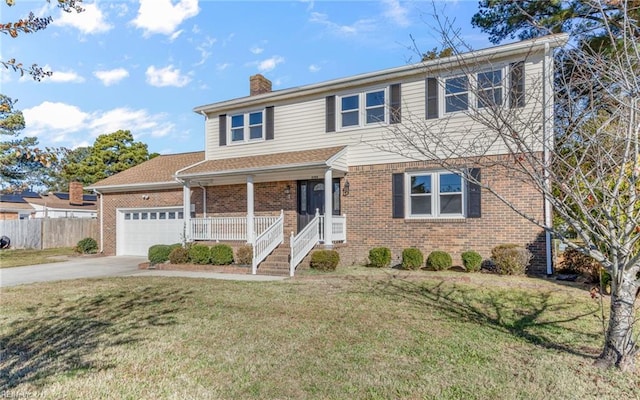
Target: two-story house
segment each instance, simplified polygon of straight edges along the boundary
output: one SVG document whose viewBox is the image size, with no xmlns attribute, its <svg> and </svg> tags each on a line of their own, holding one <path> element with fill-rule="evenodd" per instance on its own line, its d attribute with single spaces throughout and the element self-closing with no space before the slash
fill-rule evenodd
<svg viewBox="0 0 640 400">
<path fill-rule="evenodd" d="M 410 129 L 416 115 L 432 124 L 442 123 L 444 134 L 459 135 L 463 126 L 473 125 L 468 112 L 482 112 L 476 90 L 470 90 L 470 85 L 492 84 L 481 89 L 500 107 L 520 107 L 540 117 L 540 135 L 550 135 L 548 111 L 553 109 L 553 49 L 566 43 L 566 35 L 557 35 L 484 49 L 450 57 L 288 89 L 272 91 L 271 82 L 261 75 L 251 76 L 249 96 L 197 107 L 193 110 L 203 116 L 206 140 L 204 152 L 160 156 L 99 182 L 91 187 L 100 197 L 101 248 L 105 254 L 144 255 L 151 244 L 187 241 L 228 241 L 234 243 L 251 243 L 254 247 L 254 272 L 260 272 L 260 263 L 277 247 L 290 247 L 290 273 L 311 248 L 320 244 L 340 251 L 342 265 L 365 263 L 370 249 L 381 245 L 391 248 L 396 262 L 404 248 L 417 247 L 426 254 L 437 249 L 450 252 L 458 264 L 464 250 L 475 250 L 488 258 L 491 248 L 502 243 L 519 243 L 534 251 L 538 271 L 544 272 L 551 249 L 542 229 L 519 216 L 497 198 L 469 181 L 469 177 L 499 183 L 502 195 L 515 205 L 528 209 L 540 221 L 550 220 L 551 211 L 540 194 L 493 169 L 472 167 L 456 173 L 442 168 L 436 161 L 412 159 L 384 148 L 395 129 Z M 528 92 L 543 85 L 544 101 L 528 102 Z M 492 154 L 496 157 L 503 155 L 498 146 Z"/>
</svg>

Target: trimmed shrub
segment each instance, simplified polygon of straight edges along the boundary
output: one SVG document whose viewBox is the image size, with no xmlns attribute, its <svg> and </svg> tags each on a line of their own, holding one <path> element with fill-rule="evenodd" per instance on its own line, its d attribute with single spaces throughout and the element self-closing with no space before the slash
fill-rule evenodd
<svg viewBox="0 0 640 400">
<path fill-rule="evenodd" d="M 171 264 L 184 264 L 189 262 L 189 250 L 186 248 L 181 247 L 177 247 L 172 250 L 169 255 L 169 260 Z"/>
<path fill-rule="evenodd" d="M 463 265 L 468 272 L 476 272 L 480 270 L 482 265 L 483 258 L 480 254 L 474 251 L 464 251 L 461 256 L 463 263 Z"/>
<path fill-rule="evenodd" d="M 430 253 L 427 259 L 426 264 L 427 266 L 436 270 L 444 270 L 450 268 L 452 265 L 452 259 L 449 253 L 443 251 L 439 251 L 437 250 Z"/>
<path fill-rule="evenodd" d="M 559 268 L 562 272 L 579 274 L 587 279 L 589 283 L 599 283 L 602 275 L 602 268 L 601 264 L 589 256 L 584 254 L 577 250 L 572 248 L 565 251 L 562 256 L 562 260 L 559 264 Z"/>
<path fill-rule="evenodd" d="M 236 251 L 236 256 L 235 260 L 237 264 L 244 265 L 251 265 L 253 260 L 253 249 L 251 245 L 244 245 L 239 247 Z"/>
<path fill-rule="evenodd" d="M 528 265 L 533 257 L 530 251 L 516 244 L 502 244 L 493 248 L 491 252 L 491 259 L 496 268 L 496 273 L 503 275 L 521 275 L 525 274 Z"/>
<path fill-rule="evenodd" d="M 169 255 L 172 249 L 170 245 L 157 244 L 159 245 L 152 245 L 148 250 L 148 259 L 151 265 L 159 264 L 167 262 L 169 259 Z"/>
<path fill-rule="evenodd" d="M 403 269 L 412 270 L 416 270 L 422 267 L 424 262 L 424 258 L 423 254 L 419 249 L 415 248 L 408 248 L 403 250 L 402 255 L 402 265 Z"/>
<path fill-rule="evenodd" d="M 97 253 L 98 249 L 98 244 L 96 240 L 90 237 L 87 237 L 80 240 L 75 247 L 75 251 L 82 254 L 93 254 Z"/>
<path fill-rule="evenodd" d="M 215 265 L 227 265 L 233 263 L 233 249 L 229 245 L 225 244 L 216 244 L 210 248 L 211 263 Z"/>
<path fill-rule="evenodd" d="M 312 253 L 310 263 L 310 267 L 317 270 L 324 271 L 334 271 L 339 263 L 340 258 L 338 252 L 334 250 L 317 250 Z"/>
<path fill-rule="evenodd" d="M 205 245 L 199 244 L 193 244 L 188 251 L 188 255 L 191 262 L 195 264 L 209 264 L 211 260 L 211 252 L 209 247 Z"/>
<path fill-rule="evenodd" d="M 379 247 L 369 250 L 369 266 L 373 267 L 380 268 L 388 267 L 391 262 L 391 252 L 389 248 L 385 247 Z"/>
</svg>

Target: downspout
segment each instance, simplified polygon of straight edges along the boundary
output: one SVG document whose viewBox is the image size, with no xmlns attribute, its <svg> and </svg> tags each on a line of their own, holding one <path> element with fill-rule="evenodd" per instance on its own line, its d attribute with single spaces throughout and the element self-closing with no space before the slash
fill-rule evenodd
<svg viewBox="0 0 640 400">
<path fill-rule="evenodd" d="M 546 193 L 544 197 L 544 209 L 545 231 L 546 267 L 546 275 L 553 275 L 552 248 L 552 238 L 550 230 L 553 224 L 552 217 L 552 206 L 548 195 L 551 193 L 550 176 L 551 154 L 550 152 L 554 145 L 553 128 L 553 112 L 553 103 L 549 97 L 553 95 L 552 84 L 553 86 L 553 60 L 548 41 L 545 45 L 545 53 L 543 67 L 543 74 L 544 78 L 543 89 L 543 150 L 544 174 L 544 182 Z"/>
<path fill-rule="evenodd" d="M 104 235 L 104 229 L 103 218 L 104 214 L 103 209 L 103 195 L 98 190 L 94 189 L 93 188 L 93 192 L 97 194 L 100 200 L 100 213 L 99 211 L 100 217 L 99 223 L 100 237 L 100 253 L 103 253 L 104 249 L 104 243 L 103 239 Z"/>
</svg>

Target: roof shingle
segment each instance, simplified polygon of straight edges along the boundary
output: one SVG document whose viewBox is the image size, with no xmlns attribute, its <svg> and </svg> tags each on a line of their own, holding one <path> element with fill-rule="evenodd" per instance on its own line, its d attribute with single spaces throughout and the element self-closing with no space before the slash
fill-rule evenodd
<svg viewBox="0 0 640 400">
<path fill-rule="evenodd" d="M 151 183 L 157 183 L 174 182 L 175 180 L 173 176 L 177 171 L 188 166 L 204 160 L 204 151 L 194 152 L 169 155 L 161 155 L 152 159 L 90 185 L 89 188 Z"/>
</svg>

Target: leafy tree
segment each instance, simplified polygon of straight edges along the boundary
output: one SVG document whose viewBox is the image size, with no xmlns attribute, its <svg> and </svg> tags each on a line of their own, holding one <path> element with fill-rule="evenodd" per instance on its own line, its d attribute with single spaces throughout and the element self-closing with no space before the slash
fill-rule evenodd
<svg viewBox="0 0 640 400">
<path fill-rule="evenodd" d="M 499 43 L 504 39 L 511 38 L 528 39 L 548 34 L 565 32 L 570 34 L 574 37 L 584 38 L 589 37 L 592 44 L 608 44 L 607 36 L 611 33 L 615 35 L 625 30 L 625 18 L 629 17 L 636 18 L 640 15 L 640 5 L 637 1 L 615 0 L 604 1 L 586 0 L 571 0 L 567 1 L 553 0 L 548 1 L 530 0 L 517 1 L 509 0 L 481 0 L 479 4 L 479 10 L 472 18 L 472 25 L 489 34 L 490 42 Z"/>
<path fill-rule="evenodd" d="M 157 153 L 149 154 L 147 145 L 141 142 L 135 142 L 129 130 L 119 130 L 110 134 L 99 135 L 92 147 L 80 148 L 70 152 L 68 158 L 64 160 L 61 175 L 66 183 L 75 179 L 87 186 L 122 171 L 155 157 Z"/>
<path fill-rule="evenodd" d="M 566 245 L 598 261 L 611 277 L 611 300 L 608 320 L 603 322 L 604 344 L 596 365 L 636 371 L 636 357 L 640 348 L 634 333 L 636 296 L 640 287 L 640 120 L 640 24 L 636 2 L 620 0 L 580 2 L 594 9 L 593 14 L 598 16 L 600 46 L 593 46 L 593 35 L 575 36 L 555 60 L 555 91 L 545 91 L 545 82 L 532 81 L 526 86 L 525 107 L 489 103 L 480 110 L 470 105 L 466 113 L 470 122 L 463 125 L 446 115 L 436 120 L 425 120 L 423 114 L 415 115 L 403 111 L 402 124 L 391 125 L 383 143 L 371 143 L 376 147 L 414 159 L 427 160 L 451 171 L 461 174 L 493 195 L 518 214 L 563 241 Z M 565 229 L 539 218 L 536 212 L 521 204 L 497 182 L 481 181 L 465 173 L 470 168 L 479 166 L 499 171 L 538 192 L 580 241 L 569 240 Z M 543 127 L 552 127 L 559 118 L 538 111 L 549 104 L 548 92 L 555 92 L 556 109 L 561 111 L 562 124 L 554 142 L 552 135 L 542 135 Z M 472 76 L 487 60 L 460 59 L 459 47 L 453 47 L 458 63 L 451 68 Z M 534 7 L 533 2 L 491 1 L 484 4 L 499 4 L 511 10 L 518 5 Z M 472 96 L 482 98 L 486 93 L 473 84 L 466 87 Z M 561 8 L 578 2 L 534 2 Z M 496 28 L 496 34 L 505 35 L 519 30 L 503 31 Z M 446 47 L 460 38 L 445 38 Z M 456 135 L 451 135 L 451 125 L 457 126 Z M 524 19 L 531 18 L 524 8 Z M 523 30 L 525 38 L 532 35 Z"/>
<path fill-rule="evenodd" d="M 38 142 L 35 137 L 26 137 L 20 138 L 20 132 L 26 127 L 22 112 L 14 108 L 16 100 L 0 93 L 0 187 L 4 190 L 21 189 L 26 184 L 24 180 L 30 171 L 42 165 L 47 166 L 57 161 L 56 152 L 60 149 L 41 149 L 36 146 Z M 0 23 L 0 32 L 12 38 L 16 38 L 21 34 L 33 33 L 46 28 L 52 21 L 52 17 L 36 17 L 32 12 L 25 18 L 14 22 Z M 51 71 L 45 71 L 36 64 L 25 66 L 14 58 L 4 60 L 0 58 L 0 65 L 6 69 L 18 72 L 22 77 L 25 73 L 31 76 L 34 80 L 39 81 L 44 77 L 53 75 Z M 79 4 L 83 0 L 58 0 L 57 5 L 66 12 L 83 12 Z M 4 0 L 9 7 L 15 4 L 15 0 Z"/>
</svg>

